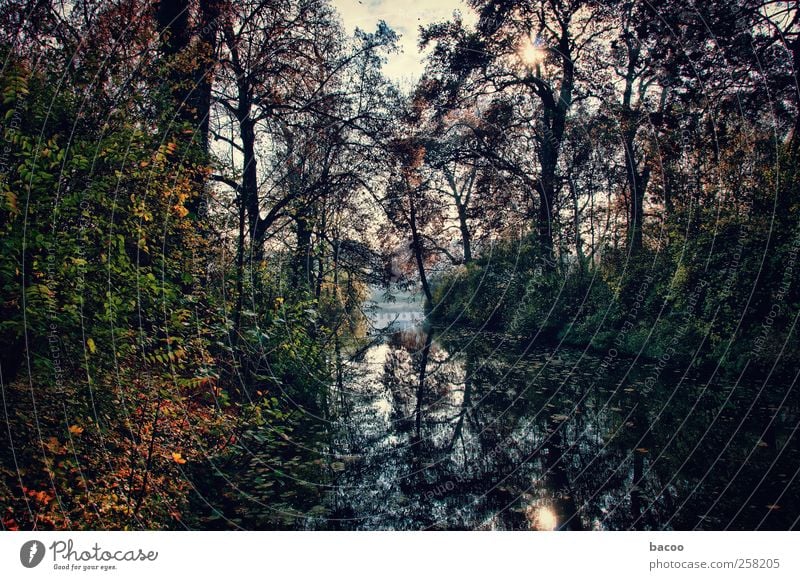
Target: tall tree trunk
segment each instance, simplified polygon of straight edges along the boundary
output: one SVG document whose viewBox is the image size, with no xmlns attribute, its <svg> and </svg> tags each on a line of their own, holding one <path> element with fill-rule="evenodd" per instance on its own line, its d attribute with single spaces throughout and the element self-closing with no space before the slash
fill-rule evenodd
<svg viewBox="0 0 800 580">
<path fill-rule="evenodd" d="M 319 251 L 317 258 L 317 270 L 315 280 L 315 298 L 319 301 L 321 295 L 325 272 L 325 260 L 324 251 Z M 325 240 L 327 233 L 327 221 L 324 206 L 320 214 L 320 225 L 318 229 L 317 234 L 319 240 Z"/>
<path fill-rule="evenodd" d="M 254 123 L 249 117 L 250 103 L 246 100 L 244 105 L 240 104 L 241 116 L 239 120 L 243 154 L 242 189 L 242 197 L 247 213 L 248 234 L 252 245 L 256 243 L 255 235 L 259 217 L 259 208 L 257 174 L 257 164 L 255 152 L 255 130 Z"/>
<path fill-rule="evenodd" d="M 634 107 L 633 100 L 634 87 L 638 77 L 641 91 L 641 80 L 637 71 L 640 61 L 640 48 L 630 31 L 626 30 L 623 38 L 627 51 L 627 64 L 625 76 L 625 83 L 621 106 L 621 116 L 626 176 L 626 180 L 630 197 L 629 201 L 627 218 L 628 224 L 628 241 L 631 254 L 636 254 L 641 251 L 643 243 L 644 197 L 647 186 L 649 171 L 646 166 L 646 160 L 636 158 L 636 136 L 640 122 L 639 104 Z"/>
<path fill-rule="evenodd" d="M 442 167 L 444 173 L 450 187 L 456 208 L 461 236 L 464 263 L 468 264 L 472 261 L 471 238 L 467 217 L 467 212 L 472 189 L 477 169 L 473 169 L 472 173 L 464 187 L 460 190 L 457 183 L 454 172 L 452 172 L 446 167 Z"/>
<path fill-rule="evenodd" d="M 643 241 L 644 195 L 645 184 L 642 175 L 639 171 L 634 151 L 634 138 L 632 129 L 625 138 L 624 145 L 625 149 L 624 153 L 626 169 L 626 177 L 630 194 L 628 225 L 628 235 L 631 253 L 635 254 L 641 250 Z"/>
<path fill-rule="evenodd" d="M 467 221 L 466 212 L 466 208 L 460 204 L 458 206 L 458 214 L 460 231 L 461 233 L 464 263 L 468 264 L 472 262 L 471 237 Z"/>
<path fill-rule="evenodd" d="M 569 181 L 572 196 L 573 206 L 573 214 L 574 240 L 576 250 L 576 254 L 579 264 L 579 269 L 580 273 L 583 273 L 585 269 L 585 257 L 583 249 L 581 232 L 580 231 L 580 212 L 578 194 L 577 188 L 573 179 L 571 177 Z"/>
<path fill-rule="evenodd" d="M 191 40 L 191 31 L 189 25 L 189 14 L 190 4 L 189 0 L 159 0 L 154 7 L 156 24 L 160 34 L 160 45 L 161 51 L 167 61 L 169 68 L 168 80 L 176 103 L 176 111 L 180 108 L 179 119 L 191 115 L 191 111 L 184 105 L 191 87 L 186 87 L 187 73 L 175 66 L 174 59 L 178 54 L 188 48 Z"/>
<path fill-rule="evenodd" d="M 220 0 L 201 0 L 201 13 L 200 46 L 191 46 L 195 30 L 189 23 L 191 0 L 159 0 L 154 7 L 155 22 L 160 32 L 160 49 L 169 71 L 166 79 L 173 95 L 165 132 L 185 147 L 181 154 L 194 162 L 206 163 L 209 157 L 209 117 L 211 102 L 211 73 L 214 66 L 209 64 L 216 49 L 216 29 L 213 24 L 219 12 L 212 7 Z M 206 180 L 199 171 L 194 174 L 193 190 L 198 194 L 186 201 L 186 207 L 196 220 L 205 197 Z M 180 54 L 187 54 L 192 49 L 197 50 L 192 59 L 179 59 Z M 188 136 L 183 132 L 184 127 L 190 127 L 195 130 Z"/>
<path fill-rule="evenodd" d="M 233 322 L 233 326 L 231 340 L 232 346 L 235 348 L 238 343 L 241 325 L 241 317 L 243 308 L 244 296 L 244 262 L 245 240 L 245 209 L 244 205 L 240 200 L 239 207 L 239 215 L 237 243 L 236 266 L 236 293 L 234 310 L 232 314 Z"/>
<path fill-rule="evenodd" d="M 549 122 L 545 122 L 543 141 L 539 154 L 540 168 L 541 173 L 537 185 L 539 197 L 538 220 L 537 226 L 540 250 L 543 257 L 547 263 L 554 263 L 553 234 L 553 208 L 555 197 L 556 183 L 556 170 L 560 145 L 560 140 L 557 141 Z"/>
<path fill-rule="evenodd" d="M 424 294 L 429 304 L 432 305 L 433 301 L 432 295 L 426 273 L 424 262 L 424 250 L 420 234 L 418 229 L 416 204 L 415 204 L 413 190 L 410 195 L 410 226 L 412 234 L 412 249 L 420 278 L 420 280 Z"/>
<path fill-rule="evenodd" d="M 540 249 L 546 264 L 554 264 L 553 230 L 554 218 L 554 208 L 557 186 L 556 173 L 566 125 L 566 118 L 571 106 L 574 87 L 574 65 L 571 55 L 571 39 L 568 22 L 563 22 L 558 45 L 558 52 L 561 58 L 562 77 L 558 92 L 554 95 L 550 94 L 544 95 L 543 90 L 537 82 L 535 91 L 542 99 L 543 109 L 541 125 L 541 145 L 539 150 L 540 176 L 537 185 L 539 196 L 538 229 Z"/>
<path fill-rule="evenodd" d="M 311 247 L 312 233 L 313 233 L 309 218 L 309 213 L 308 208 L 302 208 L 295 217 L 295 224 L 297 243 L 292 267 L 293 285 L 296 288 L 310 288 L 311 282 L 311 259 L 312 251 Z"/>
<path fill-rule="evenodd" d="M 209 131 L 210 125 L 210 116 L 212 97 L 213 75 L 216 64 L 218 45 L 219 20 L 222 10 L 222 0 L 199 0 L 200 14 L 199 32 L 200 52 L 198 59 L 200 63 L 196 72 L 196 87 L 193 92 L 194 98 L 193 102 L 199 124 L 198 128 L 201 150 L 207 157 L 210 149 Z"/>
</svg>

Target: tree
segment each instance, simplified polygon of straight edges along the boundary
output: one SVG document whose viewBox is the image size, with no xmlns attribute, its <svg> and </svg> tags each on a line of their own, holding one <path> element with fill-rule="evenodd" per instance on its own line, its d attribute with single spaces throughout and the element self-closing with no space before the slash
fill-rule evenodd
<svg viewBox="0 0 800 580">
<path fill-rule="evenodd" d="M 501 94 L 509 92 L 517 96 L 531 98 L 532 130 L 535 136 L 538 176 L 529 180 L 538 197 L 537 228 L 540 248 L 546 260 L 552 263 L 556 196 L 561 186 L 557 171 L 569 112 L 575 99 L 577 63 L 581 53 L 606 31 L 597 25 L 598 21 L 591 2 L 551 0 L 537 5 L 498 1 L 485 2 L 476 0 L 470 4 L 478 11 L 479 19 L 475 32 L 467 32 L 458 20 L 449 24 L 435 25 L 422 34 L 423 46 L 437 41 L 440 45 L 433 52 L 433 64 L 446 76 L 442 83 L 450 92 L 449 102 L 458 102 L 460 95 Z M 519 120 L 509 115 L 508 122 L 515 123 Z"/>
</svg>

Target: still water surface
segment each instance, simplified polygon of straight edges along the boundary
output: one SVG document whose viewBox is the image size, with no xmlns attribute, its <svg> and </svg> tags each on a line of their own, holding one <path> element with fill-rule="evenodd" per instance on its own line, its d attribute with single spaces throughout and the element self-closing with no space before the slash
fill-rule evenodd
<svg viewBox="0 0 800 580">
<path fill-rule="evenodd" d="M 526 345 L 500 335 L 463 331 L 432 334 L 410 327 L 369 348 L 358 361 L 348 363 L 344 379 L 332 390 L 331 485 L 325 499 L 328 516 L 312 527 L 323 529 L 400 530 L 439 529 L 533 530 L 706 529 L 788 529 L 796 526 L 798 455 L 794 438 L 798 418 L 759 395 L 756 386 L 696 378 L 685 372 L 658 371 L 656 364 L 572 349 Z"/>
</svg>

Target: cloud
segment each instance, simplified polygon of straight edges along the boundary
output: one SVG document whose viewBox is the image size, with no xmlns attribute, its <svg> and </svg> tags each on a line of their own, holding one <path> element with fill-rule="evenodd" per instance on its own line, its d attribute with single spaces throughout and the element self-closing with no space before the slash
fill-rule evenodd
<svg viewBox="0 0 800 580">
<path fill-rule="evenodd" d="M 390 0 L 332 0 L 332 4 L 339 11 L 347 31 L 351 33 L 358 27 L 366 31 L 374 31 L 378 21 L 383 20 L 401 36 L 400 41 L 401 53 L 390 55 L 384 70 L 387 76 L 404 87 L 409 86 L 419 78 L 424 70 L 423 56 L 419 52 L 417 47 L 419 28 L 435 22 L 450 19 L 454 10 L 459 10 L 468 22 L 471 11 L 462 0 L 408 0 L 401 2 Z"/>
</svg>

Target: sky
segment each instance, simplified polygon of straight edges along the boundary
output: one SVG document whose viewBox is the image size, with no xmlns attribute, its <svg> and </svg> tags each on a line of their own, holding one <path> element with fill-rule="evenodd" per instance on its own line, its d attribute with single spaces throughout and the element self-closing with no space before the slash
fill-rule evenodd
<svg viewBox="0 0 800 580">
<path fill-rule="evenodd" d="M 383 20 L 401 37 L 399 41 L 402 52 L 398 54 L 392 54 L 384 68 L 385 74 L 405 89 L 410 87 L 421 75 L 424 69 L 423 55 L 419 54 L 417 47 L 419 25 L 423 26 L 450 18 L 454 10 L 459 10 L 467 23 L 472 22 L 471 11 L 462 0 L 332 0 L 332 4 L 338 9 L 348 33 L 352 33 L 357 27 L 369 32 L 375 31 L 378 20 Z"/>
</svg>

